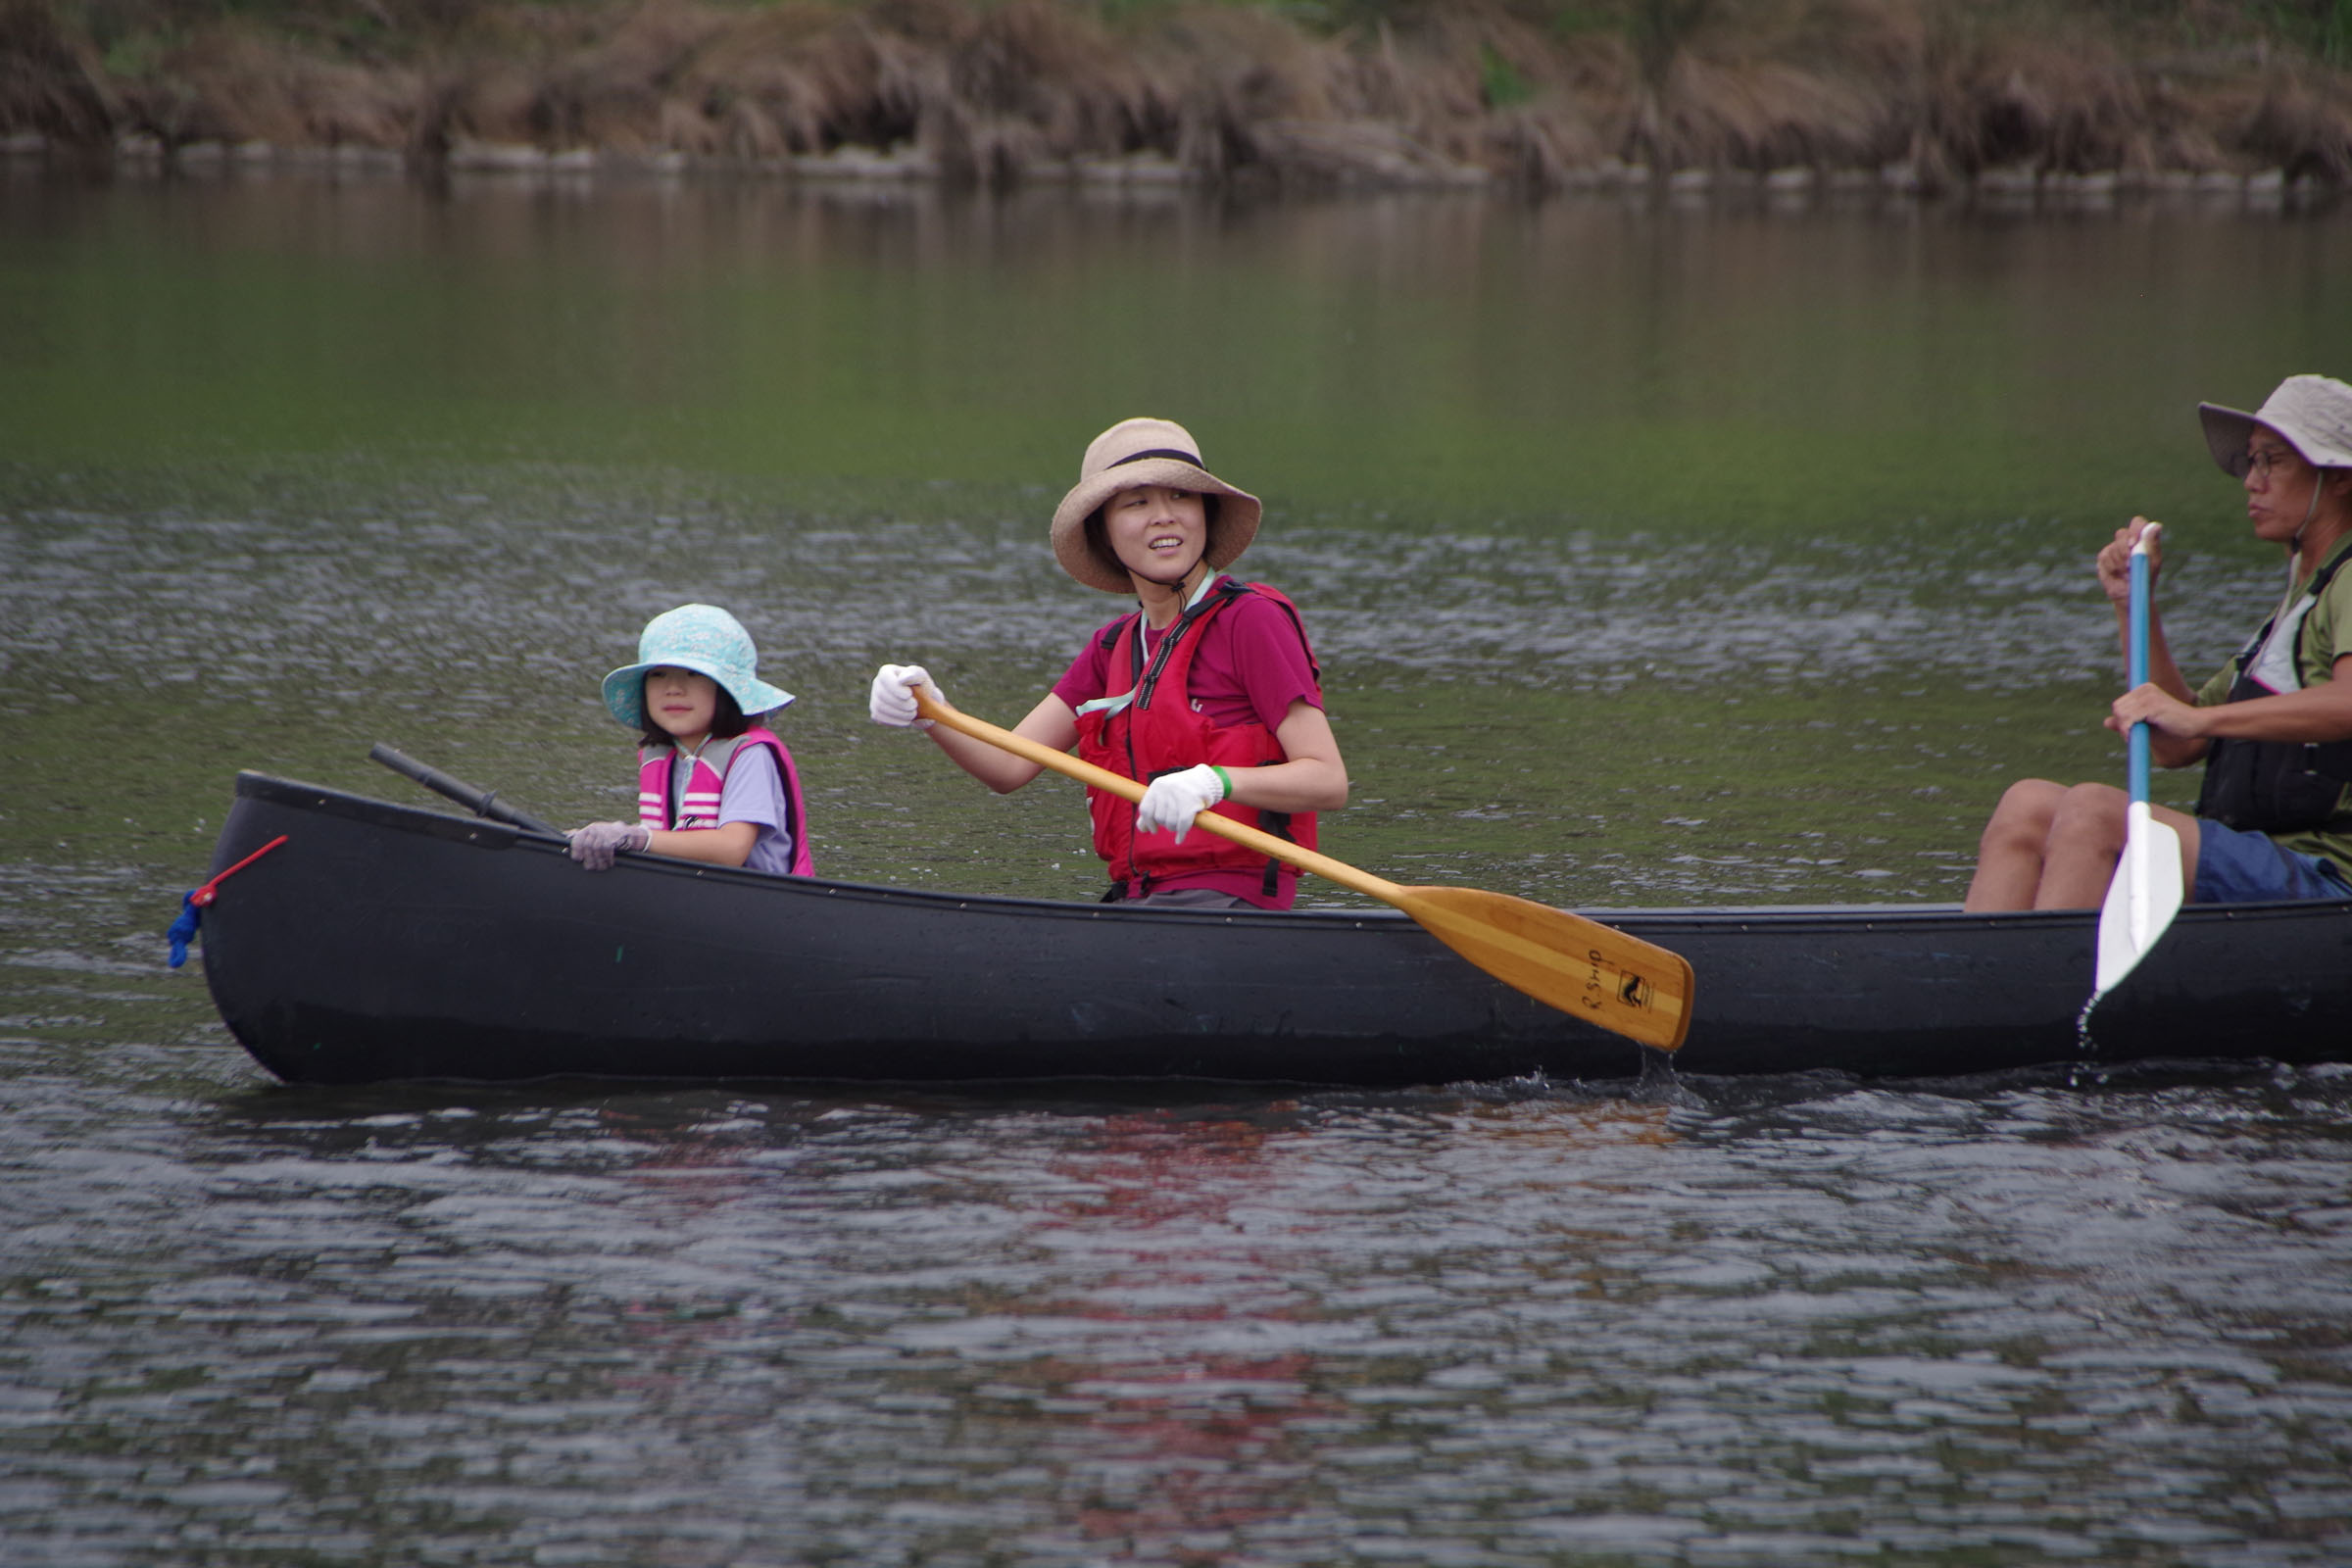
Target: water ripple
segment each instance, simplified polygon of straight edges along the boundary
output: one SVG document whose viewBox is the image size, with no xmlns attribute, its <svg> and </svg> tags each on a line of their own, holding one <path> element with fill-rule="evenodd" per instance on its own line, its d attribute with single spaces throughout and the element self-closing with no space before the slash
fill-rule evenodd
<svg viewBox="0 0 2352 1568">
<path fill-rule="evenodd" d="M 2322 1563 L 2340 1551 L 2352 1368 L 2334 1325 L 2352 1275 L 2352 1233 L 2296 1216 L 2352 1209 L 2342 1075 L 2281 1073 L 2275 1081 L 2097 1092 L 1992 1086 L 1965 1095 L 1749 1083 L 1679 1110 L 1538 1091 L 1090 1107 L 677 1093 L 430 1095 L 340 1112 L 329 1095 L 275 1093 L 128 1112 L 72 1079 L 20 1079 L 0 1129 L 9 1233 L 0 1527 L 47 1560 L 165 1561 L 212 1532 L 220 1562 L 396 1540 L 413 1559 L 508 1561 L 518 1541 L 555 1559 L 1154 1560 L 1547 1562 L 1566 1549 L 1688 1563 L 2016 1551 L 2120 1558 L 2153 1544 L 2204 1559 Z M 106 1124 L 100 1148 L 53 1142 Z"/>
</svg>

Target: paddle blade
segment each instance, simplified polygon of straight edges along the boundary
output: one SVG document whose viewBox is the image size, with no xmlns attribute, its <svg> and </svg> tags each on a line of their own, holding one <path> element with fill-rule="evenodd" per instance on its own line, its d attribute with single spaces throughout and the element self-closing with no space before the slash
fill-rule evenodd
<svg viewBox="0 0 2352 1568">
<path fill-rule="evenodd" d="M 1578 915 L 1503 894 L 1457 887 L 1408 887 L 1393 903 L 1454 951 L 1499 980 L 1546 1004 L 1641 1043 L 1670 1052 L 1680 1047 L 1688 1033 L 1693 984 L 1691 966 L 1678 955 Z"/>
<path fill-rule="evenodd" d="M 2129 806 L 2126 847 L 2103 904 L 2098 929 L 2093 1002 L 2119 985 L 2165 932 L 2183 902 L 2180 843 L 2176 829 L 2155 817 L 2145 801 L 2134 801 Z"/>
</svg>

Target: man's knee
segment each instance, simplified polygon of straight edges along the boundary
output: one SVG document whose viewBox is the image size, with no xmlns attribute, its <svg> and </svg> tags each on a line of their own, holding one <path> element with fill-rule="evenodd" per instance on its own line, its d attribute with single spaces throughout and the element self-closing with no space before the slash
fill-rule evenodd
<svg viewBox="0 0 2352 1568">
<path fill-rule="evenodd" d="M 2038 849 L 2047 836 L 2058 808 L 2067 793 L 2065 787 L 2044 779 L 2025 779 L 2012 783 L 2003 794 L 1984 831 L 1981 842 L 1987 847 L 2024 844 Z"/>
<path fill-rule="evenodd" d="M 2086 783 L 2068 788 L 2056 804 L 2051 822 L 2052 838 L 2084 843 L 2097 842 L 2120 846 L 2125 836 L 2130 796 L 2124 791 L 2108 784 Z"/>
</svg>

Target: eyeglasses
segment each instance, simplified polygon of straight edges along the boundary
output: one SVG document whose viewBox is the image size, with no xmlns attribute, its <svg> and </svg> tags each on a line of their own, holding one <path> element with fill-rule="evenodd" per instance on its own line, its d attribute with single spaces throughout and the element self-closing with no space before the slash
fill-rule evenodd
<svg viewBox="0 0 2352 1568">
<path fill-rule="evenodd" d="M 2245 473 L 2268 483 L 2274 470 L 2294 461 L 2296 455 L 2284 448 L 2261 448 L 2249 452 L 2246 463 Z"/>
</svg>

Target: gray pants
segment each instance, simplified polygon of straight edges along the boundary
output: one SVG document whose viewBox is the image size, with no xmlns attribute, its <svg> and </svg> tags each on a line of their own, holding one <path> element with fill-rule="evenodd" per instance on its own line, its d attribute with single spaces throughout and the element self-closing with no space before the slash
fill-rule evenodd
<svg viewBox="0 0 2352 1568">
<path fill-rule="evenodd" d="M 1141 899 L 1120 901 L 1124 903 L 1174 907 L 1212 909 L 1254 909 L 1259 907 L 1244 898 L 1209 888 L 1194 887 L 1172 889 L 1149 894 Z"/>
</svg>

